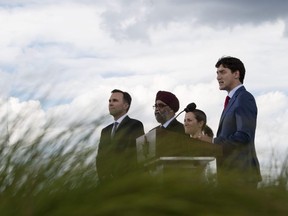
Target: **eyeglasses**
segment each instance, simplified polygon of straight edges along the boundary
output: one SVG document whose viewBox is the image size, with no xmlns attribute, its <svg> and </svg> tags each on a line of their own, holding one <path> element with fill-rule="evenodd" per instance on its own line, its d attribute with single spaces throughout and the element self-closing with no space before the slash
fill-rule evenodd
<svg viewBox="0 0 288 216">
<path fill-rule="evenodd" d="M 169 105 L 163 104 L 155 104 L 153 107 L 153 109 L 160 108 L 161 109 Z"/>
</svg>

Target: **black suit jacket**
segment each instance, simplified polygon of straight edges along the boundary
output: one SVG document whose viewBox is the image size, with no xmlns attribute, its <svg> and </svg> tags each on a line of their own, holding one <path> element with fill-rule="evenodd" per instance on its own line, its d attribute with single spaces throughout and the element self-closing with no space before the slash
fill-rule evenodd
<svg viewBox="0 0 288 216">
<path fill-rule="evenodd" d="M 184 125 L 177 120 L 178 119 L 173 119 L 165 129 L 170 131 L 180 133 L 185 134 L 185 132 Z"/>
<path fill-rule="evenodd" d="M 173 119 L 166 128 L 164 128 L 162 129 L 167 130 L 173 132 L 179 133 L 184 135 L 188 135 L 186 134 L 185 133 L 184 125 L 177 120 L 178 119 Z M 161 126 L 161 125 L 158 126 L 150 130 L 151 131 L 155 129 L 162 128 Z"/>
<path fill-rule="evenodd" d="M 100 140 L 98 148 L 98 153 L 96 159 L 96 165 L 98 176 L 100 181 L 104 181 L 113 178 L 122 176 L 131 172 L 137 168 L 136 142 L 136 138 L 144 134 L 144 129 L 143 125 L 141 121 L 134 119 L 129 118 L 131 117 L 126 116 L 118 126 L 115 134 L 113 138 L 111 138 L 111 134 L 113 126 L 113 124 L 111 124 L 106 127 L 102 129 L 101 134 Z"/>
</svg>

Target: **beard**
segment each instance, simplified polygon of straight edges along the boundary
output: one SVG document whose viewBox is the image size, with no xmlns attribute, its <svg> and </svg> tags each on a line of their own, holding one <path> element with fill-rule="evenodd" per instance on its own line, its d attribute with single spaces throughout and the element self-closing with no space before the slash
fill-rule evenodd
<svg viewBox="0 0 288 216">
<path fill-rule="evenodd" d="M 162 124 L 164 124 L 167 120 L 165 113 L 162 113 L 162 114 L 158 112 L 159 113 L 155 113 L 155 117 L 157 121 L 158 122 Z"/>
</svg>

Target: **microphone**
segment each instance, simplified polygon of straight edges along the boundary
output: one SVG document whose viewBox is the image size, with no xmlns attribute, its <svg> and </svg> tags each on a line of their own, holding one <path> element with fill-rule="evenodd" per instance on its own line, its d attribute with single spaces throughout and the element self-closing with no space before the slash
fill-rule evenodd
<svg viewBox="0 0 288 216">
<path fill-rule="evenodd" d="M 196 105 L 193 101 L 192 103 L 188 104 L 184 110 L 179 113 L 175 118 L 174 116 L 175 120 L 179 115 L 185 111 L 186 112 L 191 112 L 195 110 L 196 109 Z"/>
</svg>

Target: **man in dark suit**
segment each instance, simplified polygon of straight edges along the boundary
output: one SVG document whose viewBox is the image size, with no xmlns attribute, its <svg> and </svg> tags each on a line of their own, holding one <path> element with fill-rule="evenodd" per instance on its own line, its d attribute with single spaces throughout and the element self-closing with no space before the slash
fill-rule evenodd
<svg viewBox="0 0 288 216">
<path fill-rule="evenodd" d="M 217 170 L 220 184 L 222 180 L 227 182 L 244 186 L 251 186 L 255 188 L 261 179 L 260 169 L 254 143 L 257 117 L 257 106 L 253 95 L 244 88 L 243 84 L 245 73 L 245 68 L 243 63 L 238 59 L 234 57 L 223 57 L 218 60 L 215 66 L 217 69 L 217 78 L 220 90 L 226 90 L 228 93 L 225 106 L 221 116 L 216 137 L 212 141 L 211 138 L 207 140 L 223 147 L 223 156 L 218 158 L 217 159 Z M 203 136 L 201 140 L 205 140 Z M 231 176 L 230 180 L 227 176 Z"/>
<path fill-rule="evenodd" d="M 154 113 L 156 119 L 161 125 L 151 130 L 160 128 L 168 130 L 174 132 L 180 133 L 184 135 L 185 135 L 184 125 L 181 123 L 175 118 L 174 118 L 176 113 L 179 109 L 179 101 L 178 99 L 173 93 L 165 91 L 158 91 L 156 95 L 155 104 L 153 107 L 155 111 L 154 112 Z"/>
<path fill-rule="evenodd" d="M 118 178 L 136 171 L 137 166 L 136 143 L 136 138 L 144 134 L 144 129 L 143 125 L 140 121 L 135 119 L 131 119 L 127 114 L 131 104 L 131 96 L 126 92 L 116 89 L 111 92 L 111 96 L 109 100 L 109 110 L 110 114 L 114 117 L 114 123 L 113 123 L 102 129 L 101 134 L 100 140 L 98 148 L 98 153 L 96 159 L 96 166 L 98 175 L 100 182 L 112 180 Z"/>
</svg>

